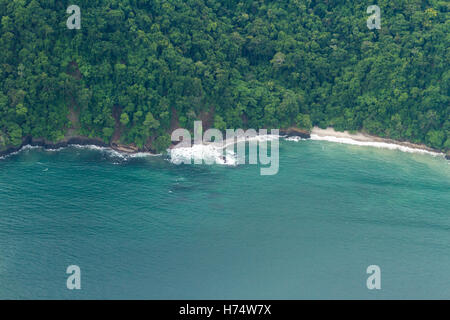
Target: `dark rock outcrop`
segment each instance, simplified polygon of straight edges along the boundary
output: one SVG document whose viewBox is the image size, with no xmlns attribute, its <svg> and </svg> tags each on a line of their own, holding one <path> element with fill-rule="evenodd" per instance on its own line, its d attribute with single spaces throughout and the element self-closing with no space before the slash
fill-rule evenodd
<svg viewBox="0 0 450 320">
<path fill-rule="evenodd" d="M 42 147 L 46 149 L 56 149 L 66 147 L 72 145 L 93 145 L 103 147 L 109 147 L 108 144 L 99 139 L 84 137 L 74 137 L 68 138 L 62 141 L 53 143 L 45 140 L 46 139 L 37 139 L 29 137 L 26 137 L 23 141 L 21 145 L 16 147 L 12 146 L 0 151 L 0 156 L 4 156 L 18 151 L 27 145 L 36 146 Z"/>
<path fill-rule="evenodd" d="M 300 137 L 304 139 L 309 139 L 311 136 L 309 131 L 308 131 L 293 127 L 286 129 L 280 129 L 280 135 L 286 136 L 289 137 Z"/>
</svg>

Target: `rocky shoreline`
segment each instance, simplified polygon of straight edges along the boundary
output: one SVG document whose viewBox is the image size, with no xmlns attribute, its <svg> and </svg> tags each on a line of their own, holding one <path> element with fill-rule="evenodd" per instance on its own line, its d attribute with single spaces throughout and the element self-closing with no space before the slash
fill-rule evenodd
<svg viewBox="0 0 450 320">
<path fill-rule="evenodd" d="M 95 138 L 91 138 L 80 136 L 71 137 L 55 143 L 47 141 L 43 139 L 28 137 L 25 138 L 20 146 L 14 147 L 8 147 L 4 150 L 0 150 L 0 158 L 19 151 L 26 146 L 41 147 L 47 149 L 57 149 L 67 147 L 71 145 L 94 145 L 100 147 L 113 147 L 100 139 Z"/>
<path fill-rule="evenodd" d="M 292 137 L 299 137 L 303 139 L 310 139 L 311 137 L 311 133 L 308 131 L 300 129 L 295 127 L 290 127 L 292 128 L 284 129 L 280 129 L 280 134 L 281 136 Z"/>
<path fill-rule="evenodd" d="M 41 138 L 36 138 L 28 137 L 24 138 L 22 144 L 16 147 L 8 147 L 4 150 L 0 150 L 0 158 L 19 151 L 26 146 L 41 147 L 45 149 L 55 149 L 64 148 L 73 145 L 91 145 L 101 147 L 110 148 L 121 153 L 132 154 L 140 152 L 150 152 L 147 150 L 141 150 L 135 146 L 131 145 L 122 145 L 115 143 L 109 144 L 98 138 L 92 138 L 81 136 L 76 136 L 72 137 L 67 137 L 63 140 L 58 142 L 51 142 Z M 309 139 L 311 134 L 307 131 L 292 127 L 288 129 L 280 129 L 280 135 L 290 137 L 296 136 L 305 139 Z"/>
<path fill-rule="evenodd" d="M 14 147 L 8 147 L 4 150 L 0 150 L 0 158 L 19 151 L 27 145 L 37 147 L 41 147 L 47 149 L 55 149 L 64 148 L 73 145 L 90 145 L 107 148 L 110 148 L 121 153 L 134 154 L 140 152 L 150 152 L 147 150 L 141 150 L 135 146 L 131 145 L 121 145 L 114 143 L 109 144 L 98 138 L 92 138 L 81 136 L 75 136 L 73 137 L 69 137 L 59 142 L 50 142 L 41 138 L 26 137 L 20 146 Z M 441 153 L 441 151 L 435 150 L 426 146 L 414 144 L 409 142 L 399 141 L 372 136 L 361 133 L 354 135 L 350 135 L 353 138 L 357 137 L 357 140 L 365 140 L 389 142 L 413 148 L 419 148 L 437 153 Z M 280 129 L 279 132 L 281 136 L 290 137 L 299 137 L 303 139 L 310 139 L 312 134 L 317 134 L 319 129 L 316 126 L 311 132 L 297 128 L 293 127 L 286 129 Z M 450 151 L 444 154 L 445 159 L 450 160 Z M 326 134 L 331 128 L 321 131 L 320 134 Z M 346 131 L 345 133 L 338 133 L 338 135 L 349 135 Z"/>
</svg>

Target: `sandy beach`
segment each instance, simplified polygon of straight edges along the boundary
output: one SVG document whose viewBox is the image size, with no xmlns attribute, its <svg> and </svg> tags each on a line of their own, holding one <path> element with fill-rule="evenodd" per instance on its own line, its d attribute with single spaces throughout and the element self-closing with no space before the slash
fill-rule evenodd
<svg viewBox="0 0 450 320">
<path fill-rule="evenodd" d="M 347 131 L 340 132 L 335 130 L 332 128 L 322 129 L 318 127 L 314 127 L 311 132 L 311 140 L 322 140 L 340 143 L 383 148 L 400 150 L 406 152 L 413 152 L 426 153 L 434 155 L 440 155 L 444 156 L 444 154 L 425 145 L 421 144 L 416 144 L 409 142 L 398 141 L 374 136 L 359 132 L 354 134 Z"/>
</svg>

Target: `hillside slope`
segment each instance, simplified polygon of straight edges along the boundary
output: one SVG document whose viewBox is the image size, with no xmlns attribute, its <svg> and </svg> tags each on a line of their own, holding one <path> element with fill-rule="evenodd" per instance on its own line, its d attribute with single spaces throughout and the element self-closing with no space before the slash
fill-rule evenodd
<svg viewBox="0 0 450 320">
<path fill-rule="evenodd" d="M 167 146 L 173 125 L 191 129 L 194 120 L 206 117 L 215 128 L 286 128 L 293 126 L 309 129 L 312 125 L 331 126 L 339 130 L 361 130 L 374 135 L 425 144 L 436 149 L 450 150 L 450 49 L 449 2 L 437 0 L 377 0 L 381 10 L 381 30 L 369 30 L 366 25 L 368 2 L 352 0 L 341 1 L 289 0 L 282 1 L 190 0 L 81 0 L 71 1 L 41 0 L 0 0 L 0 148 L 21 144 L 23 138 L 29 136 L 58 141 L 68 134 L 102 139 L 108 143 L 134 144 L 141 149 L 161 150 Z M 68 30 L 66 8 L 74 2 L 81 7 L 81 30 Z"/>
</svg>

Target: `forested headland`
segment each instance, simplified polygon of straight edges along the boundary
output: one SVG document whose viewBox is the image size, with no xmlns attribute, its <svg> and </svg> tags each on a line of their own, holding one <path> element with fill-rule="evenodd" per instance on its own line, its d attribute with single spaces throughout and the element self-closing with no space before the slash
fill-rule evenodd
<svg viewBox="0 0 450 320">
<path fill-rule="evenodd" d="M 162 151 L 169 145 L 171 131 L 176 127 L 192 128 L 194 120 L 202 119 L 207 127 L 224 128 L 288 128 L 292 126 L 307 129 L 315 125 L 341 130 L 362 131 L 382 137 L 425 144 L 433 148 L 448 151 L 450 147 L 450 45 L 450 2 L 442 0 L 286 0 L 280 1 L 186 0 L 0 0 L 0 149 L 20 145 L 25 137 L 41 138 L 54 142 L 73 136 L 99 138 L 108 143 L 131 145 L 143 150 Z M 66 25 L 68 6 L 73 4 L 81 7 L 81 29 L 69 30 Z M 381 29 L 368 30 L 366 7 L 374 4 L 381 8 Z"/>
</svg>

